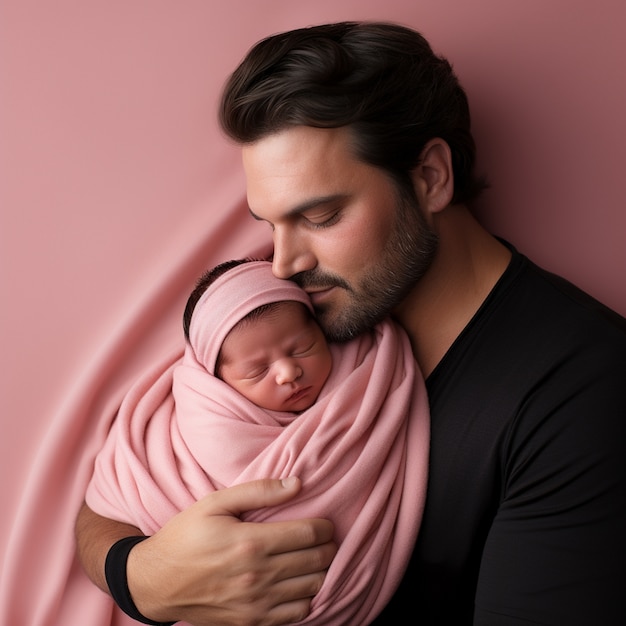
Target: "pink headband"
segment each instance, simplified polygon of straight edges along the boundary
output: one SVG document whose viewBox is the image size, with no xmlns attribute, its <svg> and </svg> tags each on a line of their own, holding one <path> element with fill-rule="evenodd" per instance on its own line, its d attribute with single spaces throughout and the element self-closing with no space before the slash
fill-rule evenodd
<svg viewBox="0 0 626 626">
<path fill-rule="evenodd" d="M 252 261 L 243 263 L 229 270 L 213 282 L 202 295 L 195 307 L 190 324 L 190 343 L 198 361 L 213 375 L 219 351 L 226 336 L 239 321 L 255 309 L 265 304 L 283 301 L 295 301 L 303 303 L 313 312 L 312 306 L 307 293 L 291 281 L 276 278 L 271 271 L 272 265 L 269 261 Z"/>
</svg>

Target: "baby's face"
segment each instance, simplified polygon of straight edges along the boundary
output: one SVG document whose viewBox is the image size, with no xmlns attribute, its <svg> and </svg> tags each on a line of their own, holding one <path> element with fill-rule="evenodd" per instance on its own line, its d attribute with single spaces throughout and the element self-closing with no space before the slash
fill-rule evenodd
<svg viewBox="0 0 626 626">
<path fill-rule="evenodd" d="M 332 361 L 329 347 L 320 328 L 302 303 L 284 302 L 258 319 L 245 322 L 236 326 L 227 336 L 222 345 L 220 375 L 225 382 L 258 406 L 277 411 L 300 412 L 311 406 L 317 398 L 331 371 Z"/>
</svg>

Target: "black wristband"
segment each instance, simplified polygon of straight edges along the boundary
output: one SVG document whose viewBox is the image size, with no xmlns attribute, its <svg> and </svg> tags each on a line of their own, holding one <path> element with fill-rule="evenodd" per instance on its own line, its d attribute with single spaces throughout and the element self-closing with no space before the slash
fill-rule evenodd
<svg viewBox="0 0 626 626">
<path fill-rule="evenodd" d="M 132 599 L 127 580 L 127 562 L 130 550 L 136 545 L 149 537 L 143 536 L 132 536 L 121 539 L 112 545 L 107 554 L 105 562 L 105 578 L 113 599 L 122 611 L 137 621 L 154 626 L 172 626 L 176 622 L 158 622 L 148 619 L 139 612 Z"/>
</svg>

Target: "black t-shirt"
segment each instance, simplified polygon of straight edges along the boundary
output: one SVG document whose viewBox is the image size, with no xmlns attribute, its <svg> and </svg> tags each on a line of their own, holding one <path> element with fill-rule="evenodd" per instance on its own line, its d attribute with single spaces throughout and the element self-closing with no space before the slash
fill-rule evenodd
<svg viewBox="0 0 626 626">
<path fill-rule="evenodd" d="M 541 269 L 514 250 L 511 263 L 487 300 L 427 380 L 432 422 L 430 472 L 426 509 L 416 548 L 400 588 L 375 625 L 397 623 L 397 614 L 405 614 L 404 623 L 448 625 L 510 625 L 517 624 L 595 625 L 626 624 L 626 456 L 626 321 L 569 283 Z"/>
</svg>

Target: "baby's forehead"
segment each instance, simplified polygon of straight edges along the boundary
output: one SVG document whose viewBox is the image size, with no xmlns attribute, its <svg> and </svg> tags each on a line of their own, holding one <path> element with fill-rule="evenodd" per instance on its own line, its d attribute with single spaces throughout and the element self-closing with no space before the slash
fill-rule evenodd
<svg viewBox="0 0 626 626">
<path fill-rule="evenodd" d="M 277 321 L 276 319 L 287 319 L 293 322 L 300 322 L 305 323 L 313 317 L 309 310 L 303 303 L 295 301 L 279 301 L 262 305 L 249 313 L 236 324 L 231 331 L 241 328 L 248 328 L 257 326 L 262 327 L 264 323 Z"/>
</svg>

